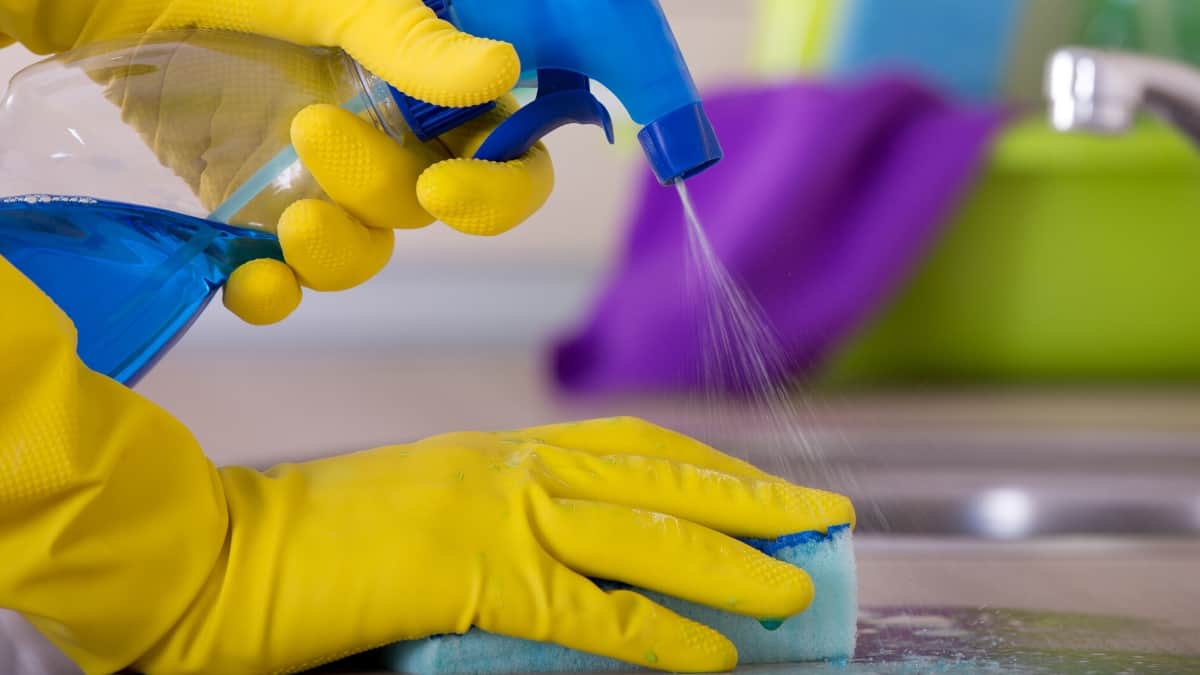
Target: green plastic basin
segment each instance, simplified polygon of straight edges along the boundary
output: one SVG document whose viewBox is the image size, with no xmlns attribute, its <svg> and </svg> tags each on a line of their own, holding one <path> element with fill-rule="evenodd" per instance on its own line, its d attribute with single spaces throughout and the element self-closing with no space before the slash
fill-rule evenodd
<svg viewBox="0 0 1200 675">
<path fill-rule="evenodd" d="M 1165 126 L 1146 123 L 1127 136 L 1103 138 L 1055 133 L 1039 119 L 1015 124 L 997 139 L 986 168 L 936 245 L 890 302 L 828 363 L 820 380 L 839 385 L 929 382 L 1085 382 L 1182 381 L 1200 379 L 1200 156 L 1184 138 Z"/>
</svg>

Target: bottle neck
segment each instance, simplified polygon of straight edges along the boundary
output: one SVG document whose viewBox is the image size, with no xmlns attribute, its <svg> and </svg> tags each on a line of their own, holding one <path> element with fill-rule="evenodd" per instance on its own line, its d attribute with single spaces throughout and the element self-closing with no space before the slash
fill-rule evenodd
<svg viewBox="0 0 1200 675">
<path fill-rule="evenodd" d="M 398 142 L 402 142 L 408 130 L 408 126 L 391 93 L 388 83 L 368 70 L 348 55 L 344 55 L 348 69 L 356 76 L 360 88 L 361 104 L 370 117 L 373 124 Z"/>
</svg>

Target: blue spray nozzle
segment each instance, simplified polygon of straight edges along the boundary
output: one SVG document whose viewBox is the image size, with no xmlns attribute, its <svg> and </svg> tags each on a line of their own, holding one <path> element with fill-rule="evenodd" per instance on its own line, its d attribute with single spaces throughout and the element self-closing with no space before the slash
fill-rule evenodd
<svg viewBox="0 0 1200 675">
<path fill-rule="evenodd" d="M 723 153 L 712 124 L 700 103 L 693 103 L 666 114 L 645 126 L 638 136 L 644 151 L 658 179 L 664 184 L 693 177 L 714 165 L 722 159 Z"/>
<path fill-rule="evenodd" d="M 612 122 L 607 110 L 590 93 L 589 81 L 598 81 L 615 94 L 635 121 L 645 126 L 639 136 L 654 172 L 663 184 L 694 176 L 722 159 L 720 144 L 658 0 L 424 0 L 438 15 L 470 34 L 507 42 L 515 46 L 525 72 L 538 72 L 539 98 L 499 127 L 481 148 L 477 157 L 501 161 L 517 157 L 552 130 L 567 124 L 581 123 L 601 126 L 612 141 Z M 433 129 L 451 128 L 481 114 L 481 110 L 456 112 L 423 104 L 401 108 L 422 127 L 418 135 Z"/>
</svg>

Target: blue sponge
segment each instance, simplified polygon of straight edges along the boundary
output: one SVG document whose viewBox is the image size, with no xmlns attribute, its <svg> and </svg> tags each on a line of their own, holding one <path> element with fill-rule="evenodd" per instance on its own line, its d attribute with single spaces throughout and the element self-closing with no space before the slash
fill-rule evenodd
<svg viewBox="0 0 1200 675">
<path fill-rule="evenodd" d="M 814 601 L 805 613 L 787 620 L 777 630 L 768 630 L 757 620 L 651 593 L 645 595 L 680 614 L 710 626 L 726 635 L 736 644 L 742 665 L 848 659 L 854 654 L 857 614 L 857 590 L 852 535 L 848 526 L 830 528 L 829 533 L 807 532 L 786 536 L 776 540 L 747 540 L 750 545 L 776 558 L 805 569 L 814 583 Z M 586 672 L 628 670 L 634 667 L 612 659 L 576 652 L 562 647 L 496 635 L 474 629 L 464 635 L 441 636 L 389 646 L 384 652 L 387 664 L 393 671 L 418 675 L 488 675 L 510 673 Z"/>
</svg>

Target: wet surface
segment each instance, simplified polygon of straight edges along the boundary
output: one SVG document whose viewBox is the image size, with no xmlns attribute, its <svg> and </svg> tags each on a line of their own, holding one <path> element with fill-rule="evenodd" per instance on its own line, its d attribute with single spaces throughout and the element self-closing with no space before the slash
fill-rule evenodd
<svg viewBox="0 0 1200 675">
<path fill-rule="evenodd" d="M 750 672 L 917 673 L 935 672 L 1058 673 L 1200 673 L 1200 635 L 1194 630 L 1153 621 L 1072 614 L 993 609 L 888 609 L 864 611 L 860 617 L 860 633 L 856 658 L 850 664 L 823 664 L 762 668 Z"/>
<path fill-rule="evenodd" d="M 840 673 L 844 675 L 950 673 L 1008 673 L 1023 675 L 1200 674 L 1200 630 L 1150 620 L 1001 609 L 891 608 L 864 610 L 860 616 L 858 648 L 853 661 L 837 663 L 780 664 L 742 668 L 738 671 L 758 675 L 782 673 Z M 341 664 L 341 673 L 370 668 L 365 659 L 353 664 Z"/>
</svg>

